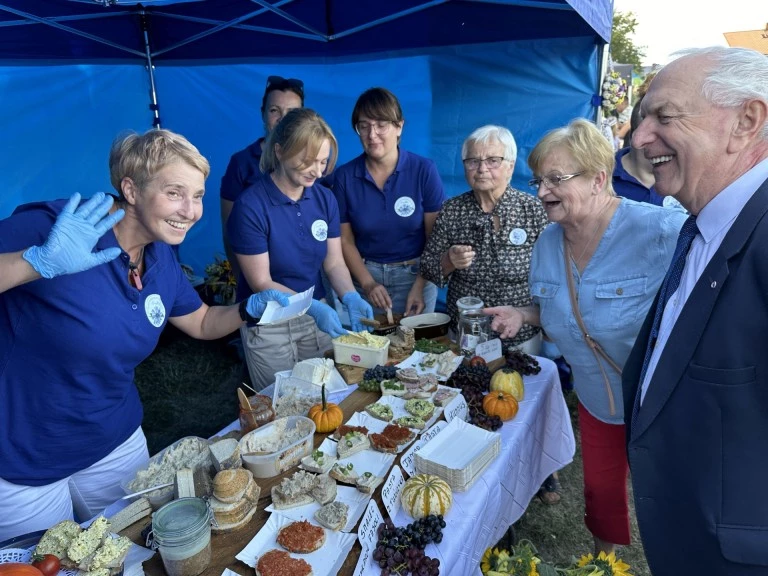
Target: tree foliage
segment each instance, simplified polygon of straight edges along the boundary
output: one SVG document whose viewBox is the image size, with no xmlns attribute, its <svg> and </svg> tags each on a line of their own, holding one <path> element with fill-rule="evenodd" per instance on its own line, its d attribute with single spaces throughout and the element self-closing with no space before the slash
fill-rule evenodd
<svg viewBox="0 0 768 576">
<path fill-rule="evenodd" d="M 636 73 L 642 74 L 642 60 L 645 55 L 645 46 L 636 46 L 631 37 L 634 33 L 638 25 L 636 17 L 633 12 L 615 12 L 613 18 L 613 23 L 610 50 L 613 61 L 617 63 L 627 64 L 631 64 Z"/>
</svg>

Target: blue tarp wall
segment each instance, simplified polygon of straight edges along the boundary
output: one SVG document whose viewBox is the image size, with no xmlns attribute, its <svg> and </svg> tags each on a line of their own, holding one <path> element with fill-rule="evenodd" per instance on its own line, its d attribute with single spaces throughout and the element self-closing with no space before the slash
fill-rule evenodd
<svg viewBox="0 0 768 576">
<path fill-rule="evenodd" d="M 181 247 L 180 258 L 200 275 L 216 254 L 222 254 L 218 186 L 231 154 L 255 140 L 263 132 L 259 108 L 267 76 L 274 74 L 304 79 L 307 106 L 316 109 L 329 122 L 339 141 L 341 163 L 362 152 L 349 120 L 357 95 L 371 86 L 386 86 L 400 98 L 406 119 L 402 147 L 435 160 L 450 197 L 466 190 L 460 155 L 462 141 L 474 128 L 490 123 L 505 125 L 515 134 L 519 150 L 512 184 L 525 191 L 530 174 L 525 161 L 530 149 L 547 130 L 563 125 L 575 117 L 595 117 L 591 99 L 597 84 L 599 56 L 595 38 L 584 36 L 433 48 L 413 55 L 324 58 L 319 64 L 276 60 L 269 64 L 157 64 L 155 77 L 163 127 L 182 133 L 192 141 L 211 162 L 212 171 L 207 183 L 203 219 L 191 230 Z M 152 126 L 148 108 L 149 80 L 142 64 L 110 64 L 0 66 L 0 218 L 8 216 L 17 205 L 34 200 L 67 197 L 76 191 L 88 197 L 98 190 L 111 191 L 107 162 L 110 143 L 121 130 L 130 129 L 143 132 Z"/>
</svg>

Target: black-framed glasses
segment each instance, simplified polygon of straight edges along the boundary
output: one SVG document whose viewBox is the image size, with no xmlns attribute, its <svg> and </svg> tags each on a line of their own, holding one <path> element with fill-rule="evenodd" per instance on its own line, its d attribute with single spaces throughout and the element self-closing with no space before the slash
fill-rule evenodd
<svg viewBox="0 0 768 576">
<path fill-rule="evenodd" d="M 298 93 L 303 97 L 304 91 L 304 84 L 302 80 L 294 78 L 284 78 L 280 76 L 273 75 L 268 77 L 266 85 L 266 89 L 281 90 L 289 89 Z"/>
<path fill-rule="evenodd" d="M 528 184 L 532 189 L 537 191 L 542 183 L 548 189 L 553 189 L 558 187 L 563 182 L 584 174 L 584 171 L 575 173 L 562 175 L 555 174 L 531 179 Z"/>
<path fill-rule="evenodd" d="M 483 162 L 489 169 L 498 169 L 501 165 L 505 158 L 500 156 L 495 156 L 482 159 L 480 158 L 467 158 L 462 161 L 466 169 L 474 170 L 478 169 Z"/>
<path fill-rule="evenodd" d="M 361 136 L 369 134 L 372 130 L 376 135 L 383 135 L 389 132 L 394 125 L 394 123 L 390 121 L 375 121 L 371 122 L 365 121 L 359 121 L 355 126 L 356 133 Z"/>
</svg>

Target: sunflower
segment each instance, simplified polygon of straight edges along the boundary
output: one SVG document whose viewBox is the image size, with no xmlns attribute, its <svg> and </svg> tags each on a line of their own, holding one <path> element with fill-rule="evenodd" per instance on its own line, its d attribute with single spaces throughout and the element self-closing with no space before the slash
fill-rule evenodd
<svg viewBox="0 0 768 576">
<path fill-rule="evenodd" d="M 617 559 L 614 552 L 607 554 L 602 550 L 596 559 L 592 554 L 585 555 L 580 558 L 577 564 L 578 567 L 594 566 L 603 576 L 633 576 L 629 571 L 630 566 L 621 560 Z"/>
<path fill-rule="evenodd" d="M 500 548 L 495 548 L 493 549 L 489 547 L 485 552 L 481 560 L 481 570 L 483 574 L 488 574 L 494 576 L 494 572 L 508 571 L 511 557 L 508 551 Z"/>
</svg>

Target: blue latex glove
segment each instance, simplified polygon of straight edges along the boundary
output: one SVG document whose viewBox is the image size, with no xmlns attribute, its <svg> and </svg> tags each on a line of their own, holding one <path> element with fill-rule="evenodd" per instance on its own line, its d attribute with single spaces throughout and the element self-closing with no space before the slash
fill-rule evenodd
<svg viewBox="0 0 768 576">
<path fill-rule="evenodd" d="M 22 256 L 42 277 L 50 279 L 62 275 L 80 272 L 108 262 L 118 257 L 122 251 L 120 247 L 113 247 L 97 252 L 91 252 L 102 235 L 124 217 L 124 210 L 120 209 L 111 215 L 107 215 L 114 199 L 100 192 L 79 207 L 80 194 L 74 193 L 57 218 L 45 243 L 41 246 L 32 246 L 25 251 Z"/>
<path fill-rule="evenodd" d="M 327 334 L 333 339 L 348 333 L 343 327 L 336 311 L 328 305 L 317 300 L 313 299 L 309 309 L 307 312 L 315 321 L 319 329 Z"/>
<path fill-rule="evenodd" d="M 246 310 L 251 317 L 260 318 L 263 314 L 269 301 L 276 301 L 279 305 L 284 307 L 289 305 L 289 300 L 287 295 L 275 289 L 270 289 L 251 295 L 248 299 L 246 306 Z"/>
<path fill-rule="evenodd" d="M 349 313 L 351 327 L 353 331 L 358 332 L 365 330 L 366 328 L 360 321 L 361 318 L 373 319 L 373 311 L 370 305 L 355 291 L 351 291 L 342 296 L 342 303 L 346 306 Z"/>
</svg>

